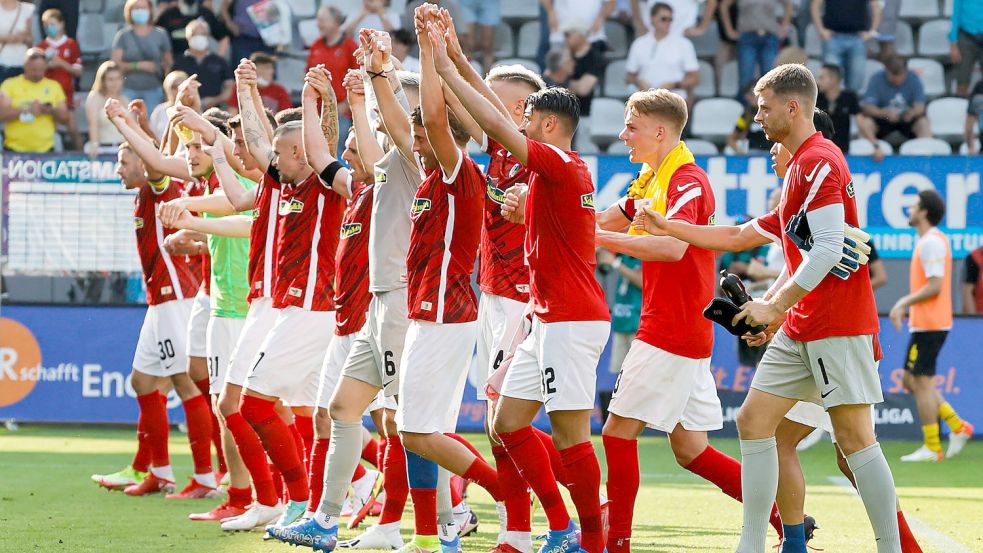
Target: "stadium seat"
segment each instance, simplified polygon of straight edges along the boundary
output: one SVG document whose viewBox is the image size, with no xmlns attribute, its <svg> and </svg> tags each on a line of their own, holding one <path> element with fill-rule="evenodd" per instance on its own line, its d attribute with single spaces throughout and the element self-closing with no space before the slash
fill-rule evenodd
<svg viewBox="0 0 983 553">
<path fill-rule="evenodd" d="M 276 65 L 276 81 L 291 92 L 301 92 L 303 87 L 305 74 L 306 60 L 292 57 L 282 56 L 278 58 Z"/>
<path fill-rule="evenodd" d="M 501 0 L 500 12 L 503 19 L 516 20 L 522 20 L 539 18 L 539 3 L 529 0 Z"/>
<path fill-rule="evenodd" d="M 896 53 L 901 56 L 906 57 L 912 56 L 915 54 L 913 30 L 910 24 L 905 21 L 898 21 L 895 36 L 895 43 Z M 918 0 L 923 2 L 926 0 Z"/>
<path fill-rule="evenodd" d="M 958 151 L 959 155 L 968 155 L 968 143 L 964 142 L 960 144 Z M 980 150 L 980 142 L 978 138 L 973 140 L 976 140 L 977 152 L 981 151 Z"/>
<path fill-rule="evenodd" d="M 958 140 L 963 136 L 965 116 L 967 109 L 968 102 L 965 98 L 947 97 L 936 99 L 929 102 L 927 108 L 927 117 L 931 126 L 931 132 L 935 137 L 952 142 Z"/>
<path fill-rule="evenodd" d="M 604 28 L 607 39 L 609 49 L 606 55 L 611 58 L 624 58 L 627 54 L 629 43 L 628 39 L 627 28 L 620 22 L 608 20 L 604 24 Z"/>
<path fill-rule="evenodd" d="M 603 92 L 604 96 L 615 98 L 623 98 L 629 96 L 629 91 L 628 86 L 625 82 L 625 70 L 626 60 L 615 60 L 609 62 L 605 70 Z"/>
<path fill-rule="evenodd" d="M 720 80 L 718 84 L 718 92 L 720 96 L 730 98 L 736 98 L 739 93 L 739 83 L 738 68 L 736 60 L 731 60 L 722 67 L 720 74 Z"/>
<path fill-rule="evenodd" d="M 713 58 L 716 54 L 720 46 L 720 42 L 718 30 L 718 25 L 716 21 L 711 21 L 707 31 L 701 36 L 690 39 L 694 46 L 697 56 L 703 58 Z"/>
<path fill-rule="evenodd" d="M 925 22 L 919 29 L 918 38 L 918 53 L 920 56 L 943 57 L 948 57 L 950 53 L 950 45 L 948 37 L 952 22 L 948 19 L 939 19 Z"/>
<path fill-rule="evenodd" d="M 521 57 L 532 58 L 536 57 L 540 36 L 540 24 L 538 20 L 528 21 L 521 24 L 518 32 L 517 55 Z"/>
<path fill-rule="evenodd" d="M 883 63 L 875 59 L 868 58 L 865 63 L 865 75 L 862 90 L 858 91 L 858 95 L 862 97 L 867 88 L 869 81 L 873 75 L 885 69 L 885 67 Z"/>
<path fill-rule="evenodd" d="M 935 0 L 901 0 L 900 5 L 899 17 L 906 19 L 927 19 L 939 17 L 939 3 Z"/>
<path fill-rule="evenodd" d="M 606 152 L 607 154 L 612 155 L 627 155 L 629 151 L 629 147 L 623 142 L 621 140 L 611 143 Z"/>
<path fill-rule="evenodd" d="M 952 16 L 953 12 L 953 0 L 943 0 L 942 16 L 948 18 Z"/>
<path fill-rule="evenodd" d="M 493 67 L 516 64 L 521 65 L 537 73 L 541 73 L 541 69 L 535 61 L 523 58 L 506 58 L 497 60 L 493 65 Z"/>
<path fill-rule="evenodd" d="M 79 17 L 78 29 L 77 33 L 79 46 L 81 53 L 88 56 L 102 54 L 110 48 L 114 34 L 107 35 L 104 29 L 103 17 L 101 15 L 88 13 L 81 13 Z"/>
<path fill-rule="evenodd" d="M 317 0 L 291 0 L 289 3 L 289 7 L 291 12 L 291 16 L 295 19 L 311 18 L 315 16 L 318 8 Z"/>
<path fill-rule="evenodd" d="M 734 127 L 735 122 L 745 109 L 741 103 L 731 98 L 710 98 L 698 101 L 693 108 L 692 113 L 690 127 L 692 135 L 716 142 L 723 139 L 730 134 Z"/>
<path fill-rule="evenodd" d="M 511 27 L 507 25 L 500 25 L 496 27 L 495 36 L 495 50 L 494 55 L 498 58 L 503 58 L 512 57 L 514 54 L 514 39 Z"/>
<path fill-rule="evenodd" d="M 872 155 L 874 150 L 873 145 L 866 139 L 858 139 L 850 140 L 849 147 L 849 154 L 863 156 Z M 883 140 L 878 140 L 881 150 L 888 155 L 895 153 L 893 147 L 887 142 Z"/>
<path fill-rule="evenodd" d="M 685 143 L 688 149 L 695 155 L 716 155 L 720 153 L 716 145 L 706 140 L 698 139 L 686 139 Z"/>
<path fill-rule="evenodd" d="M 810 57 L 815 57 L 822 58 L 823 53 L 822 48 L 822 40 L 816 28 L 811 23 L 806 27 L 805 38 L 805 50 Z"/>
<path fill-rule="evenodd" d="M 592 141 L 603 147 L 616 140 L 624 127 L 624 101 L 608 98 L 594 98 L 591 104 L 590 125 L 590 134 Z"/>
<path fill-rule="evenodd" d="M 86 91 L 76 91 L 73 99 L 78 103 L 79 107 L 75 109 L 73 115 L 75 118 L 77 127 L 80 134 L 82 134 L 86 141 L 88 140 L 87 131 L 88 133 L 88 120 L 86 116 L 85 107 L 86 99 L 89 93 Z"/>
<path fill-rule="evenodd" d="M 911 58 L 908 62 L 909 69 L 919 76 L 922 81 L 925 93 L 930 99 L 941 96 L 946 95 L 945 73 L 942 64 L 933 59 L 925 58 Z"/>
<path fill-rule="evenodd" d="M 952 155 L 952 147 L 946 142 L 937 138 L 915 138 L 902 143 L 899 149 L 899 154 L 904 155 Z"/>
<path fill-rule="evenodd" d="M 120 23 L 124 22 L 123 8 L 126 0 L 106 0 L 104 10 L 105 20 Z"/>
<path fill-rule="evenodd" d="M 698 98 L 707 98 L 717 96 L 715 71 L 712 64 L 706 61 L 700 60 L 699 65 L 700 82 L 694 89 L 694 95 Z M 606 84 L 608 78 L 606 75 Z"/>
<path fill-rule="evenodd" d="M 81 0 L 80 5 L 80 12 L 85 13 L 101 13 L 103 10 L 103 0 Z"/>
<path fill-rule="evenodd" d="M 317 25 L 316 18 L 300 20 L 297 25 L 297 34 L 302 42 L 304 48 L 310 48 L 311 44 L 319 38 L 320 34 Z"/>
</svg>

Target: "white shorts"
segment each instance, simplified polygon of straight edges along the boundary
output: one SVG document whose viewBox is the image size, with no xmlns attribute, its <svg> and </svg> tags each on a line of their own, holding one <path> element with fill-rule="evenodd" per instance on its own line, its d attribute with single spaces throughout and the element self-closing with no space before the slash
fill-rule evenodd
<svg viewBox="0 0 983 553">
<path fill-rule="evenodd" d="M 245 387 L 248 374 L 261 345 L 271 331 L 280 310 L 272 308 L 272 300 L 268 297 L 261 297 L 251 300 L 244 326 L 231 356 L 225 382 L 240 387 Z"/>
<path fill-rule="evenodd" d="M 293 306 L 288 306 L 280 310 L 272 329 L 260 347 L 246 381 L 246 389 L 265 395 L 280 398 L 292 407 L 312 407 L 316 405 L 319 372 L 336 325 L 334 311 L 312 311 Z"/>
<path fill-rule="evenodd" d="M 186 352 L 188 357 L 206 357 L 207 351 L 207 338 L 206 338 L 208 322 L 210 318 L 210 300 L 209 296 L 199 291 L 195 297 L 187 327 L 187 340 Z"/>
<path fill-rule="evenodd" d="M 398 430 L 416 433 L 453 432 L 456 427 L 470 360 L 474 352 L 477 326 L 475 321 L 461 323 L 441 324 L 419 321 L 411 321 L 407 334 L 401 364 L 402 374 L 400 379 L 399 398 L 395 419 Z"/>
<path fill-rule="evenodd" d="M 488 399 L 485 390 L 485 383 L 506 357 L 512 354 L 518 345 L 516 337 L 522 325 L 527 303 L 520 302 L 504 297 L 482 293 L 479 302 L 477 324 L 478 328 L 476 361 L 473 382 L 477 391 L 477 400 L 483 401 Z"/>
<path fill-rule="evenodd" d="M 617 380 L 609 407 L 610 412 L 622 417 L 643 421 L 651 428 L 670 434 L 679 423 L 687 431 L 710 431 L 723 428 L 722 408 L 716 390 L 716 382 L 710 370 L 710 358 L 696 359 L 676 355 L 637 339 L 632 343 L 622 365 L 622 370 Z"/>
<path fill-rule="evenodd" d="M 344 365 L 345 361 L 358 333 L 354 332 L 343 336 L 335 334 L 332 336 L 320 371 L 316 407 L 328 409 L 332 397 L 340 379 L 341 371 Z"/>
<path fill-rule="evenodd" d="M 534 315 L 531 332 L 517 349 L 503 383 L 501 395 L 519 399 L 543 402 L 547 412 L 569 410 L 584 410 L 593 409 L 595 404 L 596 377 L 597 364 L 610 335 L 610 323 L 606 321 L 574 321 L 546 323 Z"/>
<path fill-rule="evenodd" d="M 186 350 L 187 328 L 194 300 L 189 299 L 173 300 L 161 304 L 148 306 L 143 324 L 141 328 L 132 366 L 136 371 L 153 376 L 168 377 L 185 372 L 187 368 L 187 355 Z"/>
<path fill-rule="evenodd" d="M 211 316 L 207 328 L 206 350 L 209 373 L 209 392 L 214 395 L 219 394 L 224 386 L 232 353 L 235 349 L 246 320 L 237 318 Z"/>
<path fill-rule="evenodd" d="M 385 390 L 386 396 L 394 396 L 399 392 L 400 368 L 409 323 L 408 314 L 407 290 L 402 288 L 373 295 L 369 305 L 364 326 L 355 339 L 342 370 L 344 376 L 356 379 Z"/>
</svg>

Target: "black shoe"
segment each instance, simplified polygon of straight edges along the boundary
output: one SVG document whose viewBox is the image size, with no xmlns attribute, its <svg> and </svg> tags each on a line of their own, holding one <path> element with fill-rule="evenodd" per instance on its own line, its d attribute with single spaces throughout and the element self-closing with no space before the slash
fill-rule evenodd
<svg viewBox="0 0 983 553">
<path fill-rule="evenodd" d="M 806 543 L 813 539 L 815 530 L 820 528 L 817 523 L 814 517 L 806 515 L 803 522 L 804 532 L 805 539 Z"/>
</svg>

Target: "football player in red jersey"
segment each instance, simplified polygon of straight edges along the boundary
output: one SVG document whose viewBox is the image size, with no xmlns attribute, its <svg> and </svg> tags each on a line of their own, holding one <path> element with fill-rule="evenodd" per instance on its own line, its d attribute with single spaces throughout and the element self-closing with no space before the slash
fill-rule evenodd
<svg viewBox="0 0 983 553">
<path fill-rule="evenodd" d="M 600 470 L 590 439 L 590 418 L 594 405 L 597 361 L 610 332 L 610 315 L 600 286 L 595 277 L 593 184 L 587 165 L 569 148 L 579 120 L 579 103 L 572 91 L 553 87 L 528 96 L 523 121 L 519 128 L 463 79 L 447 54 L 443 21 L 434 21 L 430 28 L 436 70 L 486 133 L 532 171 L 524 213 L 526 227 L 525 252 L 530 270 L 530 290 L 534 305 L 532 332 L 517 349 L 504 381 L 494 427 L 512 459 L 539 498 L 549 519 L 550 532 L 541 551 L 549 553 L 584 550 L 595 553 L 604 550 L 599 493 Z M 549 466 L 549 455 L 530 425 L 543 404 L 551 420 L 553 436 L 571 485 L 570 490 L 582 525 L 582 538 L 577 540 L 576 528 L 564 505 L 552 472 L 544 469 Z"/>
<path fill-rule="evenodd" d="M 769 299 L 756 299 L 745 304 L 733 321 L 768 326 L 765 332 L 745 337 L 752 346 L 771 340 L 755 374 L 751 388 L 737 419 L 741 439 L 744 521 L 738 553 L 760 553 L 766 550 L 766 531 L 770 509 L 776 495 L 779 471 L 775 430 L 797 399 L 823 405 L 829 413 L 840 446 L 850 467 L 874 530 L 878 553 L 901 553 L 893 476 L 873 432 L 870 405 L 884 400 L 876 367 L 881 356 L 877 336 L 879 326 L 868 269 L 862 264 L 851 270 L 831 272 L 842 265 L 845 225 L 858 225 L 857 208 L 850 173 L 840 149 L 816 131 L 812 119 L 818 90 L 812 73 L 802 64 L 785 64 L 770 71 L 757 82 L 758 112 L 756 117 L 769 139 L 781 143 L 791 154 L 781 201 L 777 209 L 744 225 L 707 227 L 669 220 L 648 208 L 640 212 L 634 225 L 652 234 L 672 236 L 699 247 L 739 252 L 771 241 L 782 242 L 789 277 Z M 806 550 L 801 521 L 786 521 L 786 546 L 797 553 Z"/>
<path fill-rule="evenodd" d="M 647 426 L 667 433 L 678 465 L 716 484 L 726 494 L 738 500 L 742 498 L 740 463 L 708 444 L 707 432 L 723 428 L 722 412 L 710 366 L 713 343 L 713 324 L 701 314 L 715 294 L 715 253 L 672 238 L 647 236 L 629 228 L 638 206 L 648 203 L 669 219 L 704 226 L 712 224 L 716 205 L 709 179 L 679 137 L 688 119 L 685 99 L 664 88 L 635 92 L 628 100 L 625 111 L 625 127 L 620 136 L 628 147 L 631 161 L 646 164 L 624 198 L 598 216 L 597 245 L 643 260 L 643 300 L 639 332 L 629 351 L 616 384 L 603 434 L 608 470 L 607 485 L 611 526 L 607 542 L 608 553 L 629 552 L 633 510 L 640 480 L 637 438 Z M 772 510 L 771 523 L 781 536 L 782 528 L 776 508 Z M 666 332 L 670 327 L 680 328 L 682 332 Z"/>
</svg>

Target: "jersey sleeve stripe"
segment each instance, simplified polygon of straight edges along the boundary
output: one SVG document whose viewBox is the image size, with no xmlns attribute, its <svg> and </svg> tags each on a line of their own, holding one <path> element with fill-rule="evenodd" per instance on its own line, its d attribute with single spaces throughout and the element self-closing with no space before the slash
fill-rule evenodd
<svg viewBox="0 0 983 553">
<path fill-rule="evenodd" d="M 280 193 L 278 188 L 272 188 L 271 191 L 270 203 L 268 209 L 266 236 L 264 247 L 263 297 L 272 297 L 273 252 L 278 216 Z"/>
<path fill-rule="evenodd" d="M 545 143 L 541 143 L 546 146 L 555 152 L 556 152 L 559 157 L 566 163 L 573 161 L 568 154 L 554 145 L 543 142 Z"/>
<path fill-rule="evenodd" d="M 769 239 L 774 243 L 782 247 L 782 240 L 776 235 L 766 231 L 760 224 L 757 219 L 753 219 L 750 223 L 757 233 Z"/>
<path fill-rule="evenodd" d="M 322 194 L 318 194 L 317 213 L 317 217 L 313 233 L 307 279 L 305 287 L 304 306 L 304 310 L 311 310 L 313 306 L 314 296 L 318 273 L 318 263 L 319 259 L 318 246 L 321 236 L 321 225 L 325 202 L 325 196 Z"/>
<path fill-rule="evenodd" d="M 441 170 L 444 184 L 452 184 L 456 180 L 462 166 L 464 157 L 463 153 L 458 149 L 456 153 L 458 157 L 455 165 L 450 175 L 448 175 L 441 166 Z"/>
<path fill-rule="evenodd" d="M 702 195 L 702 188 L 696 187 L 685 192 L 669 210 L 666 214 L 666 219 L 670 219 L 675 215 L 687 204 Z"/>
<path fill-rule="evenodd" d="M 814 179 L 807 196 L 803 204 L 803 211 L 807 211 L 810 204 L 817 194 L 820 189 L 822 184 L 833 168 L 828 162 L 820 161 L 819 163 L 824 165 L 818 169 L 818 174 L 816 174 L 816 168 L 813 169 Z"/>
</svg>

